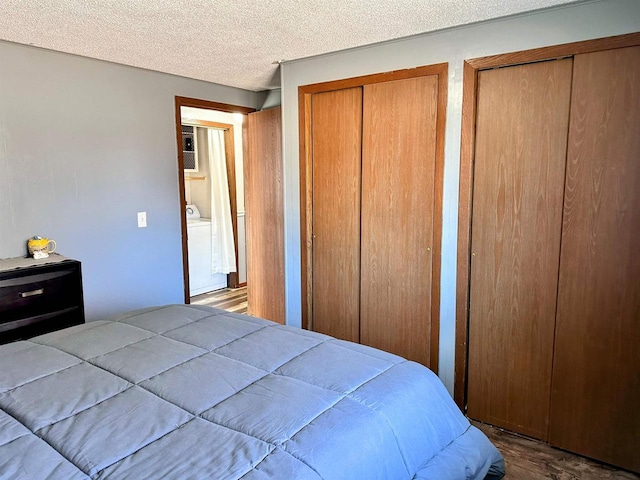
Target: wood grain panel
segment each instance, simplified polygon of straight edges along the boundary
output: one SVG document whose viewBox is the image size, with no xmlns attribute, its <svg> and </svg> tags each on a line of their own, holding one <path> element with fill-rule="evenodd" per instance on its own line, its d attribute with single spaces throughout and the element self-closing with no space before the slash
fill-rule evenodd
<svg viewBox="0 0 640 480">
<path fill-rule="evenodd" d="M 363 155 L 362 178 L 361 343 L 395 353 L 429 366 L 430 356 L 432 264 L 438 77 L 433 75 L 364 86 Z"/>
<path fill-rule="evenodd" d="M 563 227 L 550 433 L 550 440 L 554 445 L 636 471 L 640 473 L 640 414 L 638 409 L 640 395 L 640 46 L 575 56 L 575 62 Z"/>
<path fill-rule="evenodd" d="M 475 156 L 476 102 L 477 75 L 480 69 L 503 67 L 559 58 L 579 54 L 640 45 L 640 33 L 629 34 L 566 44 L 467 60 L 464 64 L 462 129 L 461 134 L 459 218 L 457 277 L 456 332 L 455 386 L 454 391 L 456 402 L 462 410 L 466 411 L 467 378 L 468 320 L 470 265 L 470 237 L 474 154 Z"/>
<path fill-rule="evenodd" d="M 386 72 L 367 75 L 306 85 L 299 87 L 299 92 L 303 94 L 310 94 L 329 91 L 346 89 L 351 88 L 378 83 L 383 83 L 411 78 L 436 75 L 441 76 L 446 74 L 448 67 L 447 63 L 436 64 Z"/>
<path fill-rule="evenodd" d="M 284 217 L 283 208 L 281 107 L 248 114 L 248 152 L 244 162 L 245 190 L 245 215 L 247 238 L 247 281 L 248 313 L 280 323 L 285 323 L 284 278 Z"/>
<path fill-rule="evenodd" d="M 523 51 L 512 52 L 467 60 L 467 62 L 475 68 L 483 69 L 499 67 L 546 60 L 557 59 L 563 57 L 625 47 L 629 46 L 640 45 L 640 32 L 564 44 L 556 45 Z"/>
<path fill-rule="evenodd" d="M 253 108 L 240 106 L 193 98 L 187 97 L 177 96 L 175 97 L 176 105 L 198 108 L 221 111 L 222 112 L 247 114 L 257 111 Z"/>
<path fill-rule="evenodd" d="M 312 99 L 312 147 L 313 217 L 312 221 L 313 247 L 313 329 L 318 332 L 359 343 L 360 263 L 360 193 L 362 125 L 362 87 L 342 90 L 313 94 Z"/>
<path fill-rule="evenodd" d="M 313 216 L 312 187 L 312 174 L 311 121 L 311 94 L 305 94 L 299 89 L 299 147 L 300 193 L 301 257 L 301 289 L 302 293 L 301 312 L 301 326 L 306 329 L 313 330 L 311 309 L 313 292 L 312 271 L 312 220 Z"/>
<path fill-rule="evenodd" d="M 433 190 L 433 218 L 431 279 L 439 279 L 431 282 L 430 300 L 431 312 L 430 321 L 431 325 L 430 354 L 429 367 L 437 372 L 438 367 L 440 276 L 440 261 L 442 222 L 442 189 L 444 165 L 444 140 L 447 92 L 447 64 L 437 64 L 334 81 L 302 86 L 298 88 L 299 116 L 300 159 L 301 212 L 302 284 L 302 324 L 304 328 L 313 328 L 311 320 L 312 314 L 313 278 L 311 261 L 312 255 L 312 220 L 313 216 L 312 185 L 312 164 L 311 99 L 316 93 L 340 90 L 368 85 L 424 76 L 432 76 L 438 78 L 437 101 L 435 180 Z M 399 283 L 404 281 L 404 277 L 396 279 Z"/>
<path fill-rule="evenodd" d="M 234 253 L 235 257 L 236 271 L 227 275 L 227 287 L 236 288 L 239 283 L 238 278 L 239 271 L 238 238 L 238 221 L 237 200 L 235 148 L 234 139 L 234 130 L 232 124 L 224 132 L 225 155 L 227 176 L 228 180 L 228 187 L 230 202 L 230 206 L 234 244 Z"/>
<path fill-rule="evenodd" d="M 570 99 L 572 60 L 567 59 L 485 71 L 479 73 L 471 242 L 472 246 L 469 331 L 468 416 L 542 439 L 547 438 L 560 241 L 567 132 Z"/>
</svg>

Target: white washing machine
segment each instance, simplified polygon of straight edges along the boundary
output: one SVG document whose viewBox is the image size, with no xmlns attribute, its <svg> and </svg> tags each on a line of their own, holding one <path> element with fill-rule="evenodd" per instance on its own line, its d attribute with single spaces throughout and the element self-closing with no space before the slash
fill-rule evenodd
<svg viewBox="0 0 640 480">
<path fill-rule="evenodd" d="M 188 256 L 189 274 L 190 296 L 194 296 L 227 287 L 227 275 L 223 274 L 212 274 L 212 229 L 211 220 L 206 218 L 202 218 L 198 209 L 195 205 L 187 205 L 186 209 L 187 219 Z"/>
</svg>

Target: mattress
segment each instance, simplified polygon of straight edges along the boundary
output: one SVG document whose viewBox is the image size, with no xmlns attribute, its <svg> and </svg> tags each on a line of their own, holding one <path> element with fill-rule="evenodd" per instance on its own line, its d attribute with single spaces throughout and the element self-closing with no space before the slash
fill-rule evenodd
<svg viewBox="0 0 640 480">
<path fill-rule="evenodd" d="M 489 440 L 462 415 L 437 377 L 428 368 L 382 351 L 315 333 L 205 306 L 172 305 L 130 312 L 108 321 L 91 322 L 23 341 L 0 346 L 0 478 L 5 479 L 285 479 L 466 479 L 501 478 L 505 472 L 502 457 Z"/>
</svg>

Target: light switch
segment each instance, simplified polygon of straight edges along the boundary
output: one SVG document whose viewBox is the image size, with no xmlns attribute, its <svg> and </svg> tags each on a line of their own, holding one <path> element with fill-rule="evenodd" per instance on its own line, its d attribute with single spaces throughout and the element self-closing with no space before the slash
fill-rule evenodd
<svg viewBox="0 0 640 480">
<path fill-rule="evenodd" d="M 138 227 L 140 228 L 147 227 L 147 217 L 146 212 L 138 212 Z"/>
</svg>

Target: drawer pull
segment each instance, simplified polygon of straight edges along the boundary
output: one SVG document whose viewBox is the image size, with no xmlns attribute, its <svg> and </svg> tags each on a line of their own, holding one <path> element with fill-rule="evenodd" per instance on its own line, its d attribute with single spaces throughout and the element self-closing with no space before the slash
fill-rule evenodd
<svg viewBox="0 0 640 480">
<path fill-rule="evenodd" d="M 41 288 L 36 290 L 25 292 L 20 292 L 20 297 L 23 298 L 39 295 L 43 294 L 44 292 L 44 288 Z"/>
</svg>

